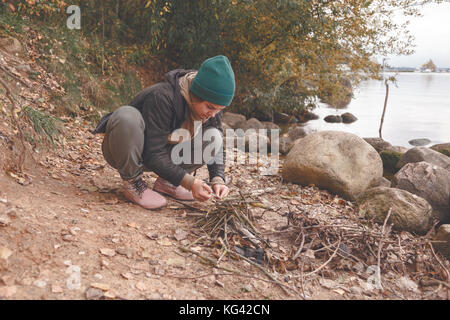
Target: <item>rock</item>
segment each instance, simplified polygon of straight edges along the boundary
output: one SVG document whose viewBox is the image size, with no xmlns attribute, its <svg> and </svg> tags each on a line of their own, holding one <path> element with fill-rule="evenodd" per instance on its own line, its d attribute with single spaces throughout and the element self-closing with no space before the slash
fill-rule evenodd
<svg viewBox="0 0 450 320">
<path fill-rule="evenodd" d="M 391 181 L 390 181 L 387 179 L 383 177 L 382 178 L 380 181 L 380 185 L 378 186 L 387 187 L 389 187 L 387 188 L 391 187 Z"/>
<path fill-rule="evenodd" d="M 265 153 L 269 152 L 271 143 L 269 139 L 266 135 L 260 133 L 249 131 L 251 132 L 246 132 L 245 137 L 245 149 L 248 153 L 253 151 L 258 152 L 261 150 L 265 150 L 262 148 L 266 148 L 267 152 Z"/>
<path fill-rule="evenodd" d="M 379 153 L 387 148 L 392 146 L 390 143 L 380 138 L 362 138 L 373 147 Z"/>
<path fill-rule="evenodd" d="M 178 241 L 181 241 L 187 238 L 188 234 L 189 233 L 181 229 L 176 229 L 174 234 L 174 238 Z"/>
<path fill-rule="evenodd" d="M 390 146 L 383 150 L 384 151 L 389 151 L 399 153 L 403 154 L 402 155 L 408 151 L 409 149 L 405 147 L 399 146 Z"/>
<path fill-rule="evenodd" d="M 246 117 L 240 114 L 228 112 L 224 112 L 222 120 L 233 129 L 241 128 L 245 126 L 246 122 Z"/>
<path fill-rule="evenodd" d="M 35 281 L 34 281 L 33 285 L 39 288 L 42 288 L 46 287 L 47 283 L 46 281 L 42 280 L 37 280 Z"/>
<path fill-rule="evenodd" d="M 437 233 L 435 237 L 435 240 L 440 241 L 442 241 L 442 243 L 434 243 L 433 245 L 438 251 L 449 259 L 450 259 L 450 224 L 444 224 L 439 227 L 439 228 Z"/>
<path fill-rule="evenodd" d="M 116 252 L 114 249 L 105 248 L 101 248 L 103 249 L 100 249 L 100 253 L 103 255 L 111 257 L 115 256 Z"/>
<path fill-rule="evenodd" d="M 252 119 L 247 120 L 245 124 L 242 128 L 244 131 L 248 129 L 255 129 L 257 132 L 258 130 L 259 129 L 265 129 L 265 127 L 259 120 L 255 118 L 250 118 Z"/>
<path fill-rule="evenodd" d="M 222 127 L 224 135 L 228 132 L 225 130 L 232 129 L 229 125 L 224 122 L 222 122 Z"/>
<path fill-rule="evenodd" d="M 116 248 L 116 253 L 126 256 L 129 259 L 133 258 L 134 254 L 134 250 L 135 249 L 126 247 Z"/>
<path fill-rule="evenodd" d="M 289 138 L 294 142 L 296 140 L 304 137 L 307 135 L 304 128 L 302 127 L 295 127 L 289 129 L 288 134 Z"/>
<path fill-rule="evenodd" d="M 436 144 L 430 147 L 430 148 L 443 154 L 450 157 L 450 143 L 444 143 L 442 144 Z"/>
<path fill-rule="evenodd" d="M 293 146 L 294 145 L 294 141 L 292 141 L 292 139 L 287 136 L 279 136 L 278 141 L 277 140 L 279 147 L 279 153 L 283 155 L 287 155 Z M 277 142 L 272 142 L 272 144 L 275 143 Z"/>
<path fill-rule="evenodd" d="M 416 163 L 408 163 L 394 176 L 393 185 L 396 188 L 408 191 L 427 200 L 434 210 L 434 216 L 442 222 L 449 223 L 450 221 L 450 208 L 449 204 L 450 194 L 450 172 L 440 167 L 424 162 L 420 162 Z"/>
<path fill-rule="evenodd" d="M 8 259 L 12 254 L 13 252 L 9 249 L 5 247 L 1 246 L 0 247 L 0 260 L 8 260 Z"/>
<path fill-rule="evenodd" d="M 398 171 L 397 166 L 398 163 L 403 154 L 398 152 L 392 151 L 390 151 L 387 149 L 380 152 L 380 156 L 382 160 L 383 164 L 383 168 L 384 168 L 389 172 L 394 174 Z"/>
<path fill-rule="evenodd" d="M 416 147 L 411 149 L 410 149 L 404 154 L 402 156 L 397 164 L 397 169 L 401 168 L 408 163 L 414 163 L 424 161 L 434 165 L 439 166 L 445 169 L 450 171 L 450 158 L 436 151 L 426 147 Z"/>
<path fill-rule="evenodd" d="M 347 199 L 353 200 L 361 193 L 367 189 L 374 186 L 378 186 L 382 177 L 383 170 L 381 158 L 375 150 L 367 143 L 362 139 L 353 134 L 344 132 L 332 131 L 324 131 L 311 134 L 301 139 L 297 140 L 287 156 L 284 166 L 282 170 L 282 175 L 285 180 L 303 185 L 315 184 L 318 187 L 326 189 L 338 194 Z"/>
<path fill-rule="evenodd" d="M 366 219 L 373 219 L 380 224 L 384 223 L 386 217 L 390 208 L 393 208 L 388 223 L 393 224 L 393 228 L 402 231 L 406 231 L 419 234 L 425 234 L 430 228 L 432 224 L 432 214 L 433 210 L 430 204 L 424 199 L 404 190 L 392 188 L 380 187 L 376 187 L 368 190 L 357 199 L 359 209 Z"/>
<path fill-rule="evenodd" d="M 424 138 L 420 139 L 414 139 L 409 141 L 408 143 L 416 147 L 420 146 L 424 146 L 432 142 L 431 141 L 431 140 Z"/>
<path fill-rule="evenodd" d="M 104 294 L 102 290 L 90 287 L 86 291 L 86 299 L 91 300 L 98 300 L 104 297 Z"/>
<path fill-rule="evenodd" d="M 341 115 L 342 121 L 344 123 L 352 123 L 358 120 L 358 118 L 352 114 L 348 112 L 345 113 Z"/>
<path fill-rule="evenodd" d="M 263 121 L 265 122 L 260 122 L 263 124 L 264 128 L 268 130 L 268 131 L 273 129 L 278 130 L 280 130 L 280 127 L 276 124 L 272 122 L 268 121 Z"/>
<path fill-rule="evenodd" d="M 284 113 L 274 112 L 274 122 L 277 123 L 284 124 L 293 123 L 297 121 L 295 117 L 295 116 Z"/>
<path fill-rule="evenodd" d="M 20 43 L 17 39 L 10 37 L 6 38 L 0 38 L 0 49 L 2 49 L 11 54 L 19 53 L 22 51 L 22 47 Z"/>
<path fill-rule="evenodd" d="M 319 119 L 319 116 L 316 114 L 312 112 L 308 111 L 307 111 L 303 113 L 303 118 L 307 121 L 311 120 L 315 120 Z"/>
<path fill-rule="evenodd" d="M 342 120 L 341 116 L 337 115 L 329 115 L 325 117 L 324 120 L 325 121 L 329 123 L 341 123 L 342 121 Z"/>
<path fill-rule="evenodd" d="M 28 73 L 32 72 L 31 71 L 31 67 L 28 65 L 18 65 L 17 67 L 16 65 L 16 70 L 21 71 Z"/>
<path fill-rule="evenodd" d="M 0 227 L 5 227 L 11 224 L 11 220 L 8 215 L 4 214 L 5 213 L 0 213 Z"/>
</svg>

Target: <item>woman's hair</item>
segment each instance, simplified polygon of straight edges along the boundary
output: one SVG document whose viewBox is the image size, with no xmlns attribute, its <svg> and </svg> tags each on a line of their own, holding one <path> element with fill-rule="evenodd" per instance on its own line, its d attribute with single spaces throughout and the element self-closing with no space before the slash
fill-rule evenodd
<svg viewBox="0 0 450 320">
<path fill-rule="evenodd" d="M 193 102 L 200 103 L 204 101 L 205 101 L 205 100 L 197 96 L 190 91 L 189 90 L 189 94 L 191 98 L 192 103 Z"/>
</svg>

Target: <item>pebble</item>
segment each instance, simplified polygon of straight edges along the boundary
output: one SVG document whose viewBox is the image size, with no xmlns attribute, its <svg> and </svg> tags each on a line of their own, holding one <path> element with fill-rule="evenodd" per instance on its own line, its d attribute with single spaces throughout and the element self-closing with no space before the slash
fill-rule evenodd
<svg viewBox="0 0 450 320">
<path fill-rule="evenodd" d="M 9 249 L 5 247 L 0 246 L 0 259 L 6 260 L 11 256 L 13 252 Z"/>
<path fill-rule="evenodd" d="M 251 285 L 244 285 L 246 286 L 242 287 L 242 291 L 245 292 L 251 292 L 252 290 L 252 289 Z"/>
<path fill-rule="evenodd" d="M 0 202 L 6 204 L 8 203 L 8 200 L 5 198 L 0 198 Z"/>
<path fill-rule="evenodd" d="M 104 277 L 100 274 L 98 273 L 94 275 L 95 278 L 100 280 Z"/>
<path fill-rule="evenodd" d="M 103 249 L 100 249 L 100 253 L 106 256 L 112 257 L 115 256 L 116 252 L 114 249 L 105 248 L 101 248 Z"/>
<path fill-rule="evenodd" d="M 135 251 L 131 248 L 123 247 L 119 248 L 117 248 L 116 251 L 118 254 L 123 255 L 130 259 L 133 258 L 134 252 Z"/>
<path fill-rule="evenodd" d="M 6 215 L 2 214 L 1 216 L 0 214 L 0 226 L 7 226 L 11 224 L 11 219 Z"/>
<path fill-rule="evenodd" d="M 32 284 L 37 287 L 42 288 L 46 287 L 47 283 L 46 281 L 42 280 L 37 280 Z"/>
<path fill-rule="evenodd" d="M 103 296 L 104 298 L 104 294 L 102 290 L 90 287 L 86 291 L 86 299 L 91 300 L 97 300 L 102 298 Z"/>
</svg>

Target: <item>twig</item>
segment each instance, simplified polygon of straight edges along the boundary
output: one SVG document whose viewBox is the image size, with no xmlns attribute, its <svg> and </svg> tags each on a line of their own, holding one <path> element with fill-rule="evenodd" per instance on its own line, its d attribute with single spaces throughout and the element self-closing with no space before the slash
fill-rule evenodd
<svg viewBox="0 0 450 320">
<path fill-rule="evenodd" d="M 307 273 L 308 274 L 302 275 L 302 276 L 306 277 L 316 273 L 325 267 L 334 257 L 337 253 L 338 249 L 339 251 L 339 246 L 341 242 L 341 238 L 339 238 L 338 243 L 336 247 L 336 249 L 327 261 L 316 269 L 311 272 Z"/>
<path fill-rule="evenodd" d="M 450 275 L 448 270 L 447 269 L 440 260 L 437 256 L 431 243 L 429 243 L 429 245 L 433 254 L 435 258 L 438 262 L 446 274 L 447 286 L 448 288 L 448 283 L 450 280 Z"/>
<path fill-rule="evenodd" d="M 381 266 L 380 267 L 381 261 L 381 252 L 383 243 L 385 236 L 385 228 L 388 220 L 392 212 L 392 206 L 389 210 L 387 215 L 384 221 L 382 229 L 382 237 L 379 242 L 378 250 L 377 261 L 378 271 L 381 278 Z M 381 279 L 380 280 L 380 286 L 381 284 Z"/>
<path fill-rule="evenodd" d="M 209 211 L 199 208 L 195 207 L 178 200 L 174 199 L 172 199 L 172 200 L 185 206 L 191 209 L 201 212 L 207 212 Z"/>
<path fill-rule="evenodd" d="M 299 248 L 292 259 L 294 260 L 298 259 L 297 258 L 300 254 L 303 248 L 305 240 L 305 235 L 302 231 L 302 241 Z"/>
<path fill-rule="evenodd" d="M 267 277 L 273 281 L 288 295 L 290 295 L 289 292 L 284 288 L 287 288 L 291 290 L 297 294 L 301 297 L 303 296 L 300 293 L 294 289 L 287 286 L 278 281 L 267 271 L 261 266 L 253 261 L 243 256 L 236 252 L 233 252 L 233 253 L 242 258 L 249 263 L 261 270 Z"/>
</svg>

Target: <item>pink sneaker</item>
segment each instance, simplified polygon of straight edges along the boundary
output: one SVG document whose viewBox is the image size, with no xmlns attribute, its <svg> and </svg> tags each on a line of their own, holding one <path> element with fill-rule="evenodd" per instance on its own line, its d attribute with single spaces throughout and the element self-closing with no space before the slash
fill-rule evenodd
<svg viewBox="0 0 450 320">
<path fill-rule="evenodd" d="M 155 209 L 163 207 L 167 204 L 167 200 L 162 196 L 158 193 L 148 188 L 147 183 L 143 180 L 141 175 L 131 180 L 124 180 L 124 194 L 126 198 L 135 203 L 146 209 Z"/>
<path fill-rule="evenodd" d="M 186 189 L 180 185 L 180 186 L 176 187 L 167 181 L 159 177 L 156 179 L 153 189 L 158 192 L 166 194 L 178 200 L 187 201 L 193 201 L 194 199 L 192 192 Z"/>
</svg>

